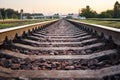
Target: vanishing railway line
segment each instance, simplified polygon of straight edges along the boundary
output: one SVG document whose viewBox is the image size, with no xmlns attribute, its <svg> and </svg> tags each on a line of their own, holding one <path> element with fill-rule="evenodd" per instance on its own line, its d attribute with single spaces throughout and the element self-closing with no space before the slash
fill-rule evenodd
<svg viewBox="0 0 120 80">
<path fill-rule="evenodd" d="M 31 32 L 30 30 L 26 33 L 27 32 L 23 32 L 22 36 L 18 36 L 17 33 L 13 40 L 10 40 L 6 37 L 0 47 L 0 77 L 5 79 L 8 80 L 14 78 L 14 79 L 31 80 L 45 79 L 46 80 L 82 80 L 119 80 L 120 78 L 120 59 L 119 44 L 116 44 L 116 42 L 119 42 L 119 37 L 117 41 L 113 36 L 109 35 L 109 39 L 104 38 L 106 31 L 102 30 L 104 31 L 100 36 L 96 33 L 96 29 L 93 34 L 92 31 L 94 29 L 85 28 L 85 25 L 81 24 L 76 23 L 78 22 L 68 21 L 63 19 L 55 22 L 51 24 L 49 24 L 41 28 L 33 29 Z"/>
</svg>

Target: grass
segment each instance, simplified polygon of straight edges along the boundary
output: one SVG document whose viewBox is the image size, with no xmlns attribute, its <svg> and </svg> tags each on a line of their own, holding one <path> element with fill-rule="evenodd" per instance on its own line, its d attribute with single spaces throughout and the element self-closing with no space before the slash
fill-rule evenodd
<svg viewBox="0 0 120 80">
<path fill-rule="evenodd" d="M 95 24 L 102 25 L 110 27 L 119 28 L 120 30 L 120 21 L 114 21 L 116 20 L 110 21 L 112 20 L 108 21 L 110 20 L 97 20 L 91 19 L 88 19 L 84 20 L 80 20 L 78 21 L 89 23 Z"/>
<path fill-rule="evenodd" d="M 3 23 L 5 24 L 1 23 L 0 24 L 0 29 L 8 28 L 13 27 L 24 25 L 29 24 L 40 22 L 51 20 L 52 19 L 38 19 L 40 20 L 35 20 L 27 22 L 22 22 L 10 23 Z"/>
</svg>

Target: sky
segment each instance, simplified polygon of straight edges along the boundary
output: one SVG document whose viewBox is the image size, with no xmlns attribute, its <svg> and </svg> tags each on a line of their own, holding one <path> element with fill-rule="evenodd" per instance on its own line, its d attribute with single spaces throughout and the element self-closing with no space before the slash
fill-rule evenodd
<svg viewBox="0 0 120 80">
<path fill-rule="evenodd" d="M 94 10 L 98 12 L 99 13 L 106 10 L 111 9 L 113 9 L 113 7 L 116 1 L 118 1 L 120 4 L 120 0 L 0 0 L 0 8 L 11 8 L 17 10 L 23 9 L 25 11 L 23 12 L 36 13 L 43 13 L 47 15 L 57 13 L 63 14 L 74 13 L 78 13 L 79 9 L 85 8 L 88 5 Z"/>
</svg>

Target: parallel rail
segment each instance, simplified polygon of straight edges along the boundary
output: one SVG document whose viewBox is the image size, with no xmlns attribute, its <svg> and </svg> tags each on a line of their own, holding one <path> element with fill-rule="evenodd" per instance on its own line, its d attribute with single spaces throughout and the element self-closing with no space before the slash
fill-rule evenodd
<svg viewBox="0 0 120 80">
<path fill-rule="evenodd" d="M 19 36 L 20 36 L 24 33 L 22 32 L 28 33 L 26 32 L 34 30 L 40 28 L 41 28 L 46 25 L 54 22 L 58 20 L 54 20 L 52 21 L 47 21 L 38 23 L 30 24 L 22 26 L 15 27 L 11 28 L 5 29 L 0 30 L 0 45 L 3 43 L 6 37 L 9 39 L 7 40 L 13 40 L 16 34 Z"/>
<path fill-rule="evenodd" d="M 110 27 L 99 25 L 93 24 L 82 22 L 75 20 L 71 20 L 69 21 L 73 21 L 71 22 L 83 29 L 88 31 L 89 32 L 96 34 L 98 34 L 100 36 L 110 40 L 113 40 L 114 42 L 115 43 L 119 45 L 120 45 L 120 29 Z"/>
</svg>

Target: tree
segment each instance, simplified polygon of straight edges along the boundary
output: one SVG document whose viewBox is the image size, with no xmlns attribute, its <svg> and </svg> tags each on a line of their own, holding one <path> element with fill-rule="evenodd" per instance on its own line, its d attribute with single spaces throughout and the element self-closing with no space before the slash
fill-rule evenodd
<svg viewBox="0 0 120 80">
<path fill-rule="evenodd" d="M 14 17 L 13 17 L 13 15 L 16 16 L 15 19 L 16 17 L 17 19 L 19 15 L 18 11 L 14 11 L 13 9 L 6 9 L 5 12 L 7 17 L 9 18 L 14 18 Z"/>
<path fill-rule="evenodd" d="M 85 9 L 84 7 L 81 11 L 80 16 L 83 16 L 87 18 L 93 18 L 97 17 L 97 15 L 96 11 L 90 10 L 92 9 L 88 6 L 87 5 Z"/>
<path fill-rule="evenodd" d="M 114 18 L 120 18 L 120 5 L 118 1 L 117 1 L 114 6 Z"/>
<path fill-rule="evenodd" d="M 2 19 L 4 20 L 5 18 L 5 9 L 4 8 L 0 8 L 0 14 Z"/>
<path fill-rule="evenodd" d="M 0 19 L 4 19 L 17 18 L 19 17 L 19 15 L 18 11 L 16 11 L 12 9 L 8 8 L 9 9 L 0 8 Z"/>
<path fill-rule="evenodd" d="M 113 16 L 113 10 L 109 10 L 102 12 L 99 14 L 98 13 L 98 18 L 112 18 Z"/>
<path fill-rule="evenodd" d="M 13 19 L 17 19 L 18 17 L 16 14 L 12 14 L 12 17 Z"/>
</svg>

